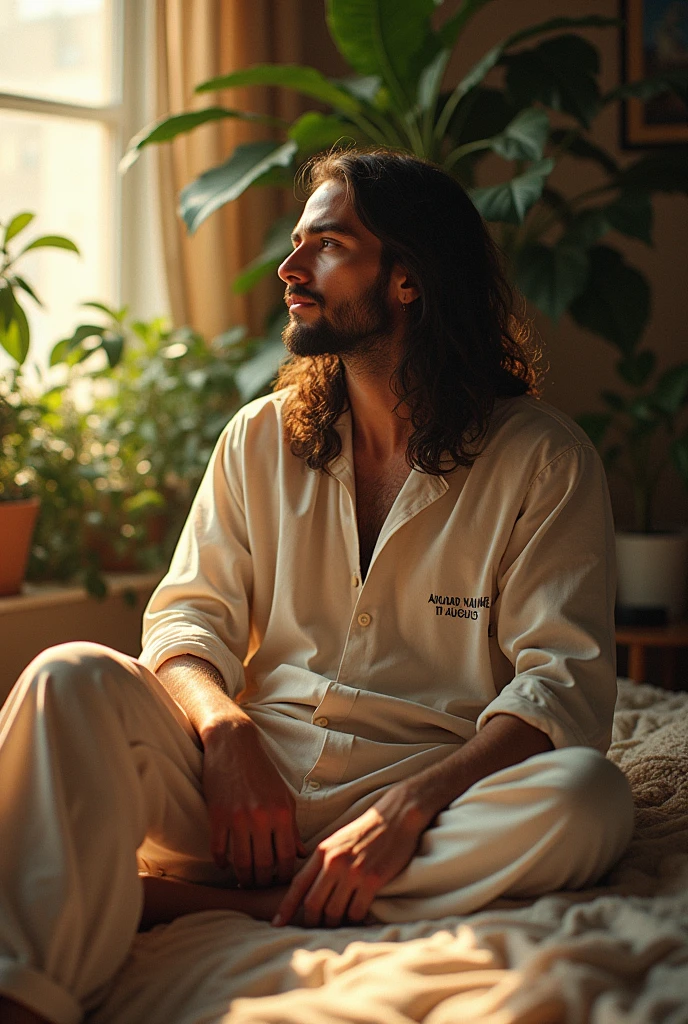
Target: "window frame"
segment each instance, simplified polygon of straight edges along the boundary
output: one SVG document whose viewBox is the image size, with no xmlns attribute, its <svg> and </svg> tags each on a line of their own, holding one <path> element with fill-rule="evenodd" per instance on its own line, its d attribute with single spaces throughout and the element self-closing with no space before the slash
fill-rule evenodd
<svg viewBox="0 0 688 1024">
<path fill-rule="evenodd" d="M 109 204 L 107 265 L 109 277 L 109 289 L 117 305 L 131 303 L 137 295 L 138 269 L 130 254 L 137 253 L 136 194 L 138 183 L 119 174 L 118 166 L 128 142 L 142 124 L 150 120 L 153 100 L 148 87 L 146 71 L 150 63 L 154 12 L 153 0 L 110 0 L 113 12 L 112 38 L 113 102 L 103 105 L 90 105 L 35 97 L 18 93 L 0 91 L 0 109 L 59 118 L 82 120 L 102 125 L 107 131 L 109 152 L 107 181 L 103 184 L 112 200 Z"/>
</svg>

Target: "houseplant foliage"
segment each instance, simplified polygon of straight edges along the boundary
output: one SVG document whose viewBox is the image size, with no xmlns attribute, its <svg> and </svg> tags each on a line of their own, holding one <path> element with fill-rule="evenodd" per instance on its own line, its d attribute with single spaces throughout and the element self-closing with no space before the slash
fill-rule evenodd
<svg viewBox="0 0 688 1024">
<path fill-rule="evenodd" d="M 235 411 L 261 390 L 265 373 L 255 355 L 255 342 L 245 338 L 244 328 L 233 328 L 210 342 L 188 328 L 174 330 L 162 317 L 146 322 L 131 319 L 126 308 L 115 309 L 102 302 L 85 303 L 90 322 L 79 325 L 70 337 L 58 342 L 51 352 L 51 366 L 62 367 L 63 380 L 41 395 L 42 418 L 33 431 L 34 463 L 39 450 L 43 453 L 36 474 L 50 495 L 41 514 L 29 567 L 30 579 L 81 577 L 93 594 L 104 593 L 103 569 L 148 569 L 167 562 L 217 438 Z"/>
<path fill-rule="evenodd" d="M 24 306 L 27 298 L 41 306 L 40 300 L 31 284 L 17 271 L 17 265 L 28 252 L 43 248 L 59 248 L 78 253 L 77 247 L 70 239 L 55 235 L 44 235 L 25 243 L 21 237 L 34 218 L 34 213 L 21 212 L 0 227 L 0 344 L 12 359 L 15 366 L 0 379 L 0 594 L 16 593 L 21 585 L 39 504 L 40 491 L 32 466 L 33 429 L 41 411 L 22 386 L 21 367 L 27 356 L 30 344 L 30 329 Z"/>
<path fill-rule="evenodd" d="M 270 64 L 255 66 L 199 84 L 197 93 L 258 85 L 290 88 L 317 102 L 319 109 L 308 111 L 291 124 L 282 121 L 279 139 L 238 145 L 223 164 L 206 172 L 182 191 L 179 207 L 190 233 L 222 205 L 235 199 L 249 187 L 283 184 L 291 188 L 297 168 L 316 151 L 353 143 L 393 146 L 436 161 L 465 185 L 485 219 L 496 223 L 517 284 L 531 302 L 556 321 L 565 313 L 630 356 L 650 315 L 649 287 L 643 275 L 628 263 L 607 237 L 612 230 L 651 244 L 652 194 L 658 191 L 687 191 L 688 161 L 686 147 L 654 152 L 622 167 L 590 138 L 589 127 L 602 109 L 630 95 L 648 98 L 670 89 L 684 92 L 687 76 L 677 71 L 603 93 L 599 84 L 599 50 L 574 30 L 617 26 L 618 21 L 597 15 L 553 18 L 497 41 L 450 91 L 444 89 L 445 73 L 454 47 L 479 10 L 495 0 L 467 0 L 438 28 L 433 27 L 438 0 L 325 0 L 328 24 L 333 40 L 354 74 L 343 80 L 330 80 L 312 67 Z M 208 121 L 229 117 L 255 120 L 258 115 L 233 108 L 212 106 L 164 118 L 136 135 L 122 164 L 126 169 L 147 144 L 165 142 Z M 291 216 L 274 223 L 263 253 L 234 283 L 237 290 L 250 288 L 263 274 L 272 273 L 290 248 Z M 600 183 L 575 195 L 562 195 L 548 178 L 562 160 L 587 161 L 595 166 Z M 481 164 L 490 153 L 503 159 L 503 181 L 490 187 L 480 184 Z"/>
<path fill-rule="evenodd" d="M 658 483 L 671 466 L 688 489 L 688 362 L 681 362 L 658 373 L 656 354 L 646 347 L 623 356 L 616 364 L 621 390 L 604 390 L 601 395 L 607 410 L 580 416 L 579 421 L 599 450 L 609 476 L 618 475 L 630 490 L 633 498 L 633 530 L 638 533 L 652 533 L 657 524 L 656 494 Z"/>
</svg>

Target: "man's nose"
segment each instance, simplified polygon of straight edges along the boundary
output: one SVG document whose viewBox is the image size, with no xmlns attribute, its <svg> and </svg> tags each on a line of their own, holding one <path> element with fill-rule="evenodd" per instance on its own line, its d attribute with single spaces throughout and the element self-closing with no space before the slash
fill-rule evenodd
<svg viewBox="0 0 688 1024">
<path fill-rule="evenodd" d="M 310 273 L 298 248 L 291 252 L 278 268 L 277 272 L 280 279 L 286 284 L 303 283 L 307 282 L 310 278 Z"/>
</svg>

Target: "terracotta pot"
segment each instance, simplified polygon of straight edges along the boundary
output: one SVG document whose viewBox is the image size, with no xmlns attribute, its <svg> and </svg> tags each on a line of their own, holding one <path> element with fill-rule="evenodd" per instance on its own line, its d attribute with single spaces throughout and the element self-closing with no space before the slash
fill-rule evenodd
<svg viewBox="0 0 688 1024">
<path fill-rule="evenodd" d="M 0 596 L 14 595 L 20 592 L 27 564 L 33 532 L 40 504 L 39 498 L 33 498 L 0 502 Z"/>
<path fill-rule="evenodd" d="M 626 624 L 651 625 L 679 621 L 684 617 L 686 610 L 686 596 L 688 581 L 688 533 L 647 534 L 639 533 L 616 533 L 616 544 L 618 577 L 617 592 L 617 621 Z"/>
</svg>

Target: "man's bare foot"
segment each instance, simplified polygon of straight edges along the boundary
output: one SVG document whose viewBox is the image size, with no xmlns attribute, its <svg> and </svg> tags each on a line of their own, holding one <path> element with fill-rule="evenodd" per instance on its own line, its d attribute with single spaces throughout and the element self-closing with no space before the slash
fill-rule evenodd
<svg viewBox="0 0 688 1024">
<path fill-rule="evenodd" d="M 0 995 L 0 1024 L 50 1024 L 47 1019 L 36 1014 L 23 1005 L 16 1002 L 6 997 Z"/>
</svg>

